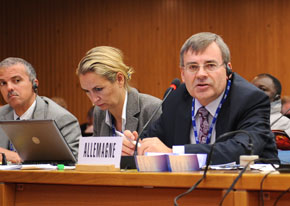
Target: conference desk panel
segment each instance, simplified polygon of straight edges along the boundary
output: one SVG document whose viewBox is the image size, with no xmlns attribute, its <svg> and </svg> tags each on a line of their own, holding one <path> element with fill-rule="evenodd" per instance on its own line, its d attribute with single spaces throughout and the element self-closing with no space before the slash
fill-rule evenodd
<svg viewBox="0 0 290 206">
<path fill-rule="evenodd" d="M 290 187 L 290 174 L 279 174 L 277 171 L 276 173 L 268 175 L 265 179 L 262 185 L 262 191 L 261 189 L 261 183 L 263 178 L 266 174 L 256 173 L 245 173 L 235 186 L 235 191 L 234 193 L 235 197 L 236 205 L 241 206 L 247 205 L 252 206 L 257 206 L 262 205 L 269 206 L 273 206 L 279 195 L 284 191 L 288 190 Z M 289 191 L 279 200 L 277 206 L 290 206 L 290 196 Z M 260 203 L 262 202 L 260 195 L 261 190 L 263 193 L 263 198 L 264 204 Z"/>
<path fill-rule="evenodd" d="M 0 171 L 0 182 L 2 182 L 0 191 L 5 198 L 1 202 L 2 206 L 15 205 L 19 206 L 30 205 L 104 205 L 118 205 L 122 206 L 135 205 L 173 205 L 173 199 L 179 194 L 184 192 L 190 187 L 202 176 L 202 172 L 186 173 L 139 173 L 135 171 L 102 173 L 70 171 Z M 229 187 L 233 180 L 236 174 L 229 174 L 225 176 L 223 173 L 210 174 L 205 181 L 201 183 L 199 189 L 180 199 L 180 205 L 217 205 L 224 193 L 224 190 Z M 233 193 L 227 199 L 224 205 L 234 206 L 233 199 Z"/>
<path fill-rule="evenodd" d="M 185 191 L 195 183 L 202 176 L 202 172 L 182 173 L 139 173 L 135 171 L 117 172 L 99 172 L 59 171 L 0 171 L 0 201 L 0 205 L 6 206 L 15 205 L 75 205 L 118 205 L 122 206 L 135 205 L 173 205 L 173 200 L 175 196 Z M 225 191 L 232 183 L 238 174 L 236 171 L 210 171 L 205 179 L 195 191 L 182 198 L 178 201 L 180 205 L 218 205 Z M 259 197 L 260 183 L 264 175 L 252 172 L 248 172 L 238 181 L 233 191 L 225 200 L 223 205 L 238 206 L 255 206 L 259 205 Z M 266 179 L 263 186 L 265 199 L 264 205 L 272 205 L 280 193 L 288 188 L 290 183 L 290 175 L 286 174 L 271 174 Z M 288 194 L 280 200 L 278 205 L 289 205 L 289 194 Z"/>
</svg>

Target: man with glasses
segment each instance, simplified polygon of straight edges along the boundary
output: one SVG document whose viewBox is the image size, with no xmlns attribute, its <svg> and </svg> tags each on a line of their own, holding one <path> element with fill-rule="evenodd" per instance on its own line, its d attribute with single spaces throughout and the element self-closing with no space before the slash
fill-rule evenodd
<svg viewBox="0 0 290 206">
<path fill-rule="evenodd" d="M 138 149 L 138 154 L 142 155 L 148 152 L 163 152 L 194 153 L 209 153 L 212 144 L 218 141 L 215 146 L 212 159 L 212 164 L 218 164 L 232 162 L 234 161 L 239 162 L 239 156 L 249 153 L 249 136 L 244 133 L 240 133 L 230 136 L 226 139 L 219 139 L 220 135 L 231 131 L 242 130 L 250 133 L 253 138 L 253 153 L 258 155 L 262 158 L 277 158 L 277 151 L 273 134 L 271 132 L 269 123 L 270 107 L 269 99 L 264 93 L 235 73 L 231 72 L 230 52 L 228 47 L 224 42 L 220 36 L 212 33 L 205 32 L 196 34 L 189 38 L 184 44 L 181 49 L 180 56 L 180 66 L 181 76 L 184 84 L 180 85 L 178 89 L 171 93 L 163 105 L 163 113 L 158 120 L 150 125 L 149 129 L 142 134 L 143 139 L 140 141 L 141 145 Z M 123 154 L 133 155 L 134 145 L 128 141 L 124 140 L 123 145 Z M 127 137 L 135 140 L 138 136 L 137 132 L 124 131 L 124 133 Z"/>
</svg>

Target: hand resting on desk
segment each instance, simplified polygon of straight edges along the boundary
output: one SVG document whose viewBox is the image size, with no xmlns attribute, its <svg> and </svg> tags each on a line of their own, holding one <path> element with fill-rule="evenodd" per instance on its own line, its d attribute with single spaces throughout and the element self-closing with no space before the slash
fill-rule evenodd
<svg viewBox="0 0 290 206">
<path fill-rule="evenodd" d="M 154 152 L 171 153 L 172 151 L 172 149 L 168 147 L 157 137 L 152 137 L 150 138 L 146 138 L 142 140 L 141 139 L 139 140 L 140 146 L 138 146 L 138 155 L 143 155 L 147 152 Z M 122 151 L 122 155 L 134 155 L 135 144 L 134 144 L 127 139 L 135 140 L 136 141 L 138 137 L 138 133 L 136 131 L 132 132 L 131 132 L 128 130 L 124 131 L 124 133 L 125 137 L 123 137 L 123 144 Z"/>
<path fill-rule="evenodd" d="M 136 131 L 132 132 L 128 131 L 130 130 L 125 130 L 127 131 L 124 131 L 123 137 L 122 152 L 122 156 L 130 156 L 134 155 L 135 144 L 132 142 L 135 141 L 136 141 L 138 137 L 138 133 Z M 132 141 L 129 141 L 130 138 Z"/>
<path fill-rule="evenodd" d="M 0 148 L 0 152 L 3 153 L 5 153 L 6 159 L 8 161 L 13 162 L 11 163 L 16 163 L 18 164 L 22 162 L 21 158 L 20 157 L 17 152 L 12 151 L 2 148 Z M 2 162 L 2 157 L 0 157 L 1 159 Z"/>
</svg>

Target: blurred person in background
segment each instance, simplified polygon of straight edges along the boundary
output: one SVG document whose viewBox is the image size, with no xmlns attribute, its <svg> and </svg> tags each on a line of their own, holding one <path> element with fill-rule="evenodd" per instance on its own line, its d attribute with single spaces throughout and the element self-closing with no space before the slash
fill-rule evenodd
<svg viewBox="0 0 290 206">
<path fill-rule="evenodd" d="M 84 123 L 80 125 L 81 131 L 82 132 L 82 136 L 92 136 L 93 134 L 93 116 L 94 106 L 93 106 L 88 110 L 87 115 L 87 122 Z"/>
<path fill-rule="evenodd" d="M 282 101 L 282 106 L 281 113 L 287 117 L 290 118 L 290 109 L 289 111 L 290 107 L 290 96 L 283 96 Z"/>
</svg>

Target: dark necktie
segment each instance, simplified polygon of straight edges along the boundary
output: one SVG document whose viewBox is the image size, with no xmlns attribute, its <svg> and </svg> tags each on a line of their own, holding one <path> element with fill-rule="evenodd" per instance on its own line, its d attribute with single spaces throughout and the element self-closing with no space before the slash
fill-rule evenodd
<svg viewBox="0 0 290 206">
<path fill-rule="evenodd" d="M 200 120 L 200 126 L 199 133 L 198 137 L 200 144 L 205 144 L 206 142 L 207 136 L 209 131 L 209 127 L 208 118 L 209 113 L 205 107 L 200 107 L 198 111 L 198 113 Z"/>
</svg>

